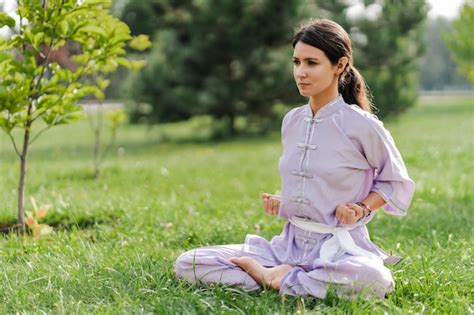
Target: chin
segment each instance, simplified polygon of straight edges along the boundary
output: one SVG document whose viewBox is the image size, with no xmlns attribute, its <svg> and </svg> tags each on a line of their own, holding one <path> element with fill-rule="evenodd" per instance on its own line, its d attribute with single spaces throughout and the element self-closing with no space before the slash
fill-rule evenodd
<svg viewBox="0 0 474 315">
<path fill-rule="evenodd" d="M 299 89 L 299 92 L 301 96 L 306 96 L 304 97 L 308 96 L 308 92 L 307 91 L 303 91 Z"/>
<path fill-rule="evenodd" d="M 304 97 L 308 97 L 312 96 L 312 94 L 307 92 L 301 91 L 300 90 L 300 95 Z"/>
</svg>

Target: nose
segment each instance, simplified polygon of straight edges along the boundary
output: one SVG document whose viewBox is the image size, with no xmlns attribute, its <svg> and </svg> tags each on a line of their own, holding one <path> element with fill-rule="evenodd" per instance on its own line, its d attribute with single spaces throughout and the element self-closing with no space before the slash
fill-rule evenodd
<svg viewBox="0 0 474 315">
<path fill-rule="evenodd" d="M 305 78 L 307 76 L 307 72 L 304 66 L 300 64 L 301 65 L 295 66 L 294 72 L 295 74 L 295 78 L 299 79 L 300 78 Z"/>
</svg>

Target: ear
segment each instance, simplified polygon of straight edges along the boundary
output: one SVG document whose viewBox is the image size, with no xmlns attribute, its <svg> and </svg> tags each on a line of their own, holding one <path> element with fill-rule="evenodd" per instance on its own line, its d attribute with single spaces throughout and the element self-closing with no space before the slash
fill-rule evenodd
<svg viewBox="0 0 474 315">
<path fill-rule="evenodd" d="M 344 56 L 345 57 L 341 57 L 336 65 L 336 71 L 337 75 L 339 75 L 343 72 L 347 65 L 349 61 L 349 59 L 348 58 Z"/>
</svg>

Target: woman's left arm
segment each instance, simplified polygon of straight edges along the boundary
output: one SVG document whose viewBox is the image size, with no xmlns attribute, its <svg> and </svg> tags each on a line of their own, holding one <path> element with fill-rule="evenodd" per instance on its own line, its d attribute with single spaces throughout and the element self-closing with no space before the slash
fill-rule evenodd
<svg viewBox="0 0 474 315">
<path fill-rule="evenodd" d="M 376 192 L 370 192 L 366 198 L 361 202 L 366 206 L 373 212 L 380 208 L 386 204 L 385 200 Z"/>
<path fill-rule="evenodd" d="M 362 219 L 381 207 L 389 214 L 401 216 L 405 214 L 413 196 L 415 187 L 413 182 L 409 177 L 403 160 L 389 132 L 383 127 L 383 123 L 373 117 L 367 117 L 362 126 L 357 129 L 360 143 L 365 157 L 370 166 L 374 169 L 375 175 L 370 192 L 361 202 L 348 202 L 338 205 L 336 209 L 336 217 L 342 224 L 353 224 Z"/>
<path fill-rule="evenodd" d="M 373 201 L 373 209 L 379 208 L 379 202 L 384 202 L 383 209 L 386 213 L 401 216 L 405 215 L 414 193 L 415 187 L 414 183 L 408 175 L 406 167 L 402 158 L 389 131 L 384 128 L 383 123 L 374 118 L 368 118 L 360 134 L 362 135 L 361 142 L 363 152 L 369 164 L 375 171 L 375 175 L 370 193 L 367 197 L 368 206 L 372 206 Z M 376 193 L 378 196 L 373 197 L 372 193 Z"/>
</svg>

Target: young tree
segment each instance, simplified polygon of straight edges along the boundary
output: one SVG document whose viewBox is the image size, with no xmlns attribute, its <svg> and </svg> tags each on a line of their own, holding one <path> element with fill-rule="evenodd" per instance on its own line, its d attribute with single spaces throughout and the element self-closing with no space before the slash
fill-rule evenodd
<svg viewBox="0 0 474 315">
<path fill-rule="evenodd" d="M 109 111 L 105 115 L 107 119 L 104 119 L 104 114 L 106 110 L 103 105 L 103 94 L 96 96 L 97 106 L 87 114 L 88 118 L 89 124 L 94 134 L 94 175 L 95 179 L 99 179 L 101 172 L 101 167 L 111 148 L 115 142 L 118 128 L 126 119 L 125 109 L 121 108 Z M 108 76 L 106 71 L 98 71 L 92 75 L 89 75 L 86 80 L 96 84 L 104 92 L 112 81 L 104 78 Z M 132 39 L 129 44 L 129 47 L 135 50 L 142 51 L 150 47 L 151 44 L 147 35 L 140 34 Z M 141 69 L 145 64 L 145 60 L 138 60 L 128 61 L 123 59 L 119 62 L 127 68 L 135 72 Z M 107 128 L 110 133 L 109 138 L 105 140 L 105 131 Z"/>
<path fill-rule="evenodd" d="M 102 100 L 98 100 L 97 106 L 93 109 L 91 109 L 87 115 L 90 126 L 94 134 L 94 175 L 95 179 L 99 179 L 101 172 L 101 167 L 110 150 L 115 142 L 118 128 L 126 119 L 126 114 L 124 108 L 119 108 L 111 110 L 105 109 Z M 108 139 L 105 139 L 105 131 L 109 131 L 109 135 Z"/>
<path fill-rule="evenodd" d="M 50 0 L 36 1 L 18 0 L 18 26 L 13 17 L 0 12 L 0 28 L 6 25 L 11 28 L 17 26 L 20 32 L 7 39 L 0 39 L 0 74 L 2 79 L 0 83 L 0 126 L 9 136 L 20 161 L 20 167 L 18 191 L 18 222 L 22 231 L 25 226 L 24 204 L 29 146 L 45 131 L 56 125 L 69 123 L 79 117 L 82 108 L 76 105 L 78 100 L 86 95 L 93 94 L 99 99 L 103 97 L 103 91 L 98 82 L 80 81 L 83 77 L 106 74 L 112 72 L 120 65 L 130 66 L 130 62 L 124 58 L 126 44 L 132 39 L 127 25 L 109 14 L 110 0 Z M 51 58 L 66 45 L 73 45 L 77 53 L 71 57 L 74 66 L 69 68 Z M 21 141 L 14 137 L 12 132 L 18 128 L 22 134 Z M 33 129 L 37 125 L 41 126 L 40 130 Z M 36 124 L 42 120 L 43 124 Z"/>
</svg>

